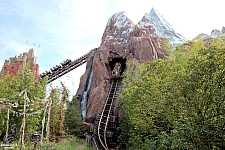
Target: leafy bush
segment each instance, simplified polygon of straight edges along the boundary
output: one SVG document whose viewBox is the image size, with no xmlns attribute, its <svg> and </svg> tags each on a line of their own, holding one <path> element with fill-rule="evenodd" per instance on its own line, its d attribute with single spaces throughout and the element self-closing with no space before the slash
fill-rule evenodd
<svg viewBox="0 0 225 150">
<path fill-rule="evenodd" d="M 224 127 L 225 123 L 224 115 L 225 105 L 225 48 L 224 43 L 212 42 L 211 47 L 204 48 L 201 41 L 195 44 L 193 48 L 188 52 L 184 54 L 178 53 L 168 60 L 156 60 L 150 63 L 137 64 L 129 63 L 128 68 L 125 74 L 126 78 L 122 83 L 125 87 L 120 96 L 123 106 L 124 114 L 127 118 L 128 130 L 128 140 L 131 149 L 223 149 L 225 144 L 223 136 L 225 133 Z"/>
</svg>

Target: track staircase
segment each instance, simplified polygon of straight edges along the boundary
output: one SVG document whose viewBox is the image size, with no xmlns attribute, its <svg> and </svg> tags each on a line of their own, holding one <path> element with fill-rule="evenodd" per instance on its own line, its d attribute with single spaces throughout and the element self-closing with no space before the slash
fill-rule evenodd
<svg viewBox="0 0 225 150">
<path fill-rule="evenodd" d="M 97 150 L 109 150 L 109 148 L 112 144 L 113 145 L 112 137 L 113 133 L 112 131 L 108 130 L 108 126 L 113 112 L 113 104 L 117 97 L 116 95 L 119 91 L 120 89 L 121 79 L 119 78 L 115 78 L 117 79 L 112 79 L 111 85 L 108 92 L 105 102 L 102 112 L 99 116 L 99 120 L 96 124 L 95 130 L 94 131 L 94 135 L 93 142 Z"/>
</svg>

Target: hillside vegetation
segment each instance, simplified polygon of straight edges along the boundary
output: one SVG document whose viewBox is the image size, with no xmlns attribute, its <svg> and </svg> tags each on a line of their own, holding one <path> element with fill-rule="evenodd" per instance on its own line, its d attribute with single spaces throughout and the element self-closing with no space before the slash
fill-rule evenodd
<svg viewBox="0 0 225 150">
<path fill-rule="evenodd" d="M 205 47 L 205 43 L 201 41 L 192 44 L 188 49 L 182 51 L 178 48 L 174 52 L 172 57 L 167 60 L 159 59 L 150 63 L 135 64 L 130 62 L 125 73 L 125 78 L 123 81 L 124 88 L 120 96 L 124 113 L 124 120 L 120 127 L 121 134 L 118 139 L 121 147 L 127 147 L 130 149 L 191 149 L 225 149 L 225 141 L 224 137 L 225 133 L 225 43 L 217 39 Z"/>
<path fill-rule="evenodd" d="M 0 77 L 0 148 L 1 150 L 6 145 L 10 145 L 12 149 L 33 149 L 34 144 L 31 140 L 31 135 L 35 132 L 42 136 L 42 141 L 38 140 L 38 148 L 45 149 L 54 149 L 56 150 L 61 149 L 69 150 L 76 149 L 74 150 L 92 149 L 85 144 L 84 135 L 84 130 L 83 130 L 81 114 L 77 104 L 77 100 L 74 96 L 71 102 L 68 99 L 68 94 L 66 88 L 63 84 L 59 87 L 54 88 L 50 86 L 49 90 L 46 88 L 47 82 L 47 78 L 45 78 L 39 82 L 36 82 L 34 76 L 34 72 L 30 71 L 29 66 L 25 66 L 27 67 L 21 70 L 17 76 L 10 76 L 10 74 Z M 11 126 L 17 126 L 12 132 Z M 66 107 L 64 107 L 66 103 Z"/>
</svg>

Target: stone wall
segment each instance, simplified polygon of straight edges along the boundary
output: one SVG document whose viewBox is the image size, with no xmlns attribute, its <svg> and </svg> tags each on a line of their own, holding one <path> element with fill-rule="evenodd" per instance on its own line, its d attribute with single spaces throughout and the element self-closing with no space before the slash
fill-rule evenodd
<svg viewBox="0 0 225 150">
<path fill-rule="evenodd" d="M 34 55 L 34 50 L 32 49 L 30 49 L 28 53 L 26 52 L 22 54 L 18 55 L 20 56 L 11 57 L 8 59 L 6 59 L 0 73 L 1 77 L 2 75 L 6 75 L 8 73 L 13 76 L 18 75 L 19 71 L 27 65 L 25 64 L 29 64 L 30 65 L 30 69 L 36 73 L 35 76 L 35 80 L 39 79 L 39 66 L 36 62 Z"/>
</svg>

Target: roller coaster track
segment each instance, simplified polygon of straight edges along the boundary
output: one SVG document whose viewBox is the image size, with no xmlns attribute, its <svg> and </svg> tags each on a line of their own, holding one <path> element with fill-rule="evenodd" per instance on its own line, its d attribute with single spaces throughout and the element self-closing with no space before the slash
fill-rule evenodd
<svg viewBox="0 0 225 150">
<path fill-rule="evenodd" d="M 107 143 L 107 127 L 109 123 L 111 115 L 112 115 L 113 107 L 113 103 L 116 98 L 116 93 L 119 91 L 120 87 L 120 78 L 115 78 L 117 79 L 112 79 L 112 82 L 108 92 L 104 106 L 101 114 L 100 115 L 100 119 L 98 123 L 96 124 L 96 128 L 94 132 L 94 139 L 93 137 L 94 144 L 97 150 L 109 150 Z"/>
<path fill-rule="evenodd" d="M 87 58 L 89 53 L 86 54 L 79 58 L 73 61 L 72 61 L 68 59 L 64 61 L 58 65 L 55 66 L 48 71 L 46 71 L 40 74 L 40 78 L 42 79 L 46 76 L 48 76 L 48 83 L 49 83 L 57 79 L 62 76 L 78 67 L 87 62 Z"/>
</svg>

